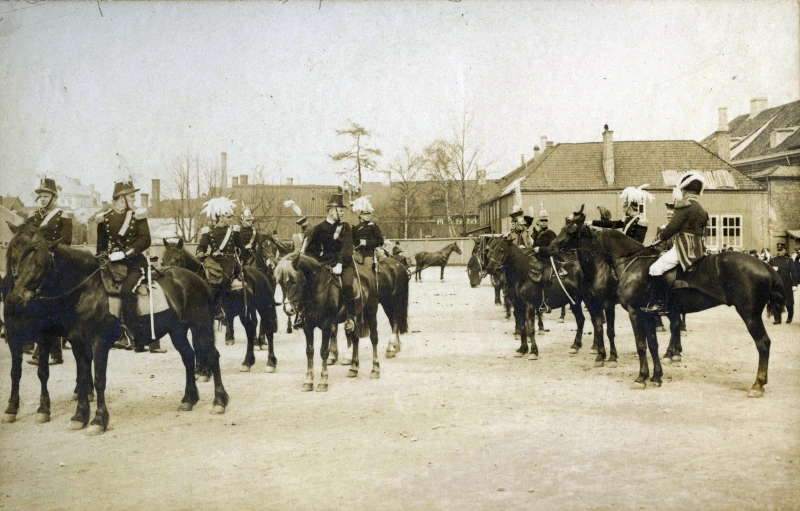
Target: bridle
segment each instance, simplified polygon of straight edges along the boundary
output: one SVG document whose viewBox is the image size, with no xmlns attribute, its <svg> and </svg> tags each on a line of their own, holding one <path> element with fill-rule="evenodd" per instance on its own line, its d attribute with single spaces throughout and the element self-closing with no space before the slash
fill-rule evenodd
<svg viewBox="0 0 800 511">
<path fill-rule="evenodd" d="M 44 301 L 60 299 L 69 295 L 81 288 L 96 274 L 104 268 L 108 263 L 105 259 L 101 259 L 97 269 L 95 270 L 77 284 L 68 290 L 57 295 L 51 296 L 42 296 L 41 293 L 46 282 L 48 274 L 52 271 L 57 279 L 57 273 L 54 254 L 45 246 L 45 250 L 48 255 L 47 265 L 39 280 L 38 286 L 33 291 L 33 295 L 30 301 L 37 300 L 42 300 Z M 45 244 L 45 240 L 41 240 L 27 247 L 19 261 L 23 261 L 27 257 L 28 253 L 38 249 L 37 244 Z M 16 281 L 18 277 L 18 268 L 12 267 L 12 279 Z"/>
</svg>

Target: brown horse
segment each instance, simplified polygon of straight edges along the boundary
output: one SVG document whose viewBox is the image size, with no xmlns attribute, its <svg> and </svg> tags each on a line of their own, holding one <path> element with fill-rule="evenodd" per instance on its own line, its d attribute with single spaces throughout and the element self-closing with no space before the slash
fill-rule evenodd
<svg viewBox="0 0 800 511">
<path fill-rule="evenodd" d="M 448 262 L 449 258 L 454 251 L 460 255 L 463 253 L 455 242 L 445 246 L 443 249 L 435 252 L 427 252 L 423 251 L 416 253 L 414 257 L 416 262 L 415 275 L 415 281 L 422 281 L 421 273 L 425 268 L 437 266 L 441 268 L 440 275 L 440 280 L 444 283 L 444 269 Z"/>
</svg>

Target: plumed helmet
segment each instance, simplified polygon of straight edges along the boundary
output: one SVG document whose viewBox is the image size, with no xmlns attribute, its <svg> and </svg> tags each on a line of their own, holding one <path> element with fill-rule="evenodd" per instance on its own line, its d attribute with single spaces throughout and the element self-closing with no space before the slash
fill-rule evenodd
<svg viewBox="0 0 800 511">
<path fill-rule="evenodd" d="M 57 197 L 58 193 L 58 189 L 54 180 L 49 178 L 44 177 L 40 180 L 39 187 L 34 191 L 37 195 L 43 192 L 50 193 Z"/>
<path fill-rule="evenodd" d="M 283 204 L 285 208 L 292 208 L 296 215 L 301 216 L 302 214 L 301 208 L 292 200 L 291 199 L 284 201 L 284 203 Z"/>
<path fill-rule="evenodd" d="M 655 199 L 654 195 L 644 190 L 650 184 L 644 184 L 636 188 L 632 186 L 624 189 L 620 196 L 620 198 L 623 202 L 625 206 L 632 205 L 638 205 L 644 203 L 646 200 L 651 202 Z"/>
<path fill-rule="evenodd" d="M 217 218 L 221 216 L 233 216 L 233 211 L 236 206 L 235 201 L 227 197 L 219 197 L 208 200 L 204 203 L 201 212 L 203 214 L 210 218 Z"/>
<path fill-rule="evenodd" d="M 549 220 L 548 212 L 544 209 L 543 202 L 540 202 L 540 210 L 538 216 L 540 221 L 541 220 Z"/>
<path fill-rule="evenodd" d="M 510 217 L 515 220 L 524 214 L 523 213 L 521 206 L 515 204 L 512 208 L 512 212 L 510 213 Z"/>
<path fill-rule="evenodd" d="M 254 220 L 254 216 L 249 208 L 243 206 L 243 210 L 241 215 L 241 219 L 243 220 L 252 221 Z"/>
<path fill-rule="evenodd" d="M 682 191 L 686 189 L 691 183 L 699 183 L 700 185 L 699 195 L 701 196 L 707 184 L 704 177 L 700 172 L 691 171 L 681 176 L 673 192 L 673 197 L 682 198 Z"/>
<path fill-rule="evenodd" d="M 369 199 L 370 196 L 362 196 L 353 201 L 350 202 L 351 208 L 355 213 L 359 214 L 370 213 L 374 212 L 374 208 Z"/>
</svg>

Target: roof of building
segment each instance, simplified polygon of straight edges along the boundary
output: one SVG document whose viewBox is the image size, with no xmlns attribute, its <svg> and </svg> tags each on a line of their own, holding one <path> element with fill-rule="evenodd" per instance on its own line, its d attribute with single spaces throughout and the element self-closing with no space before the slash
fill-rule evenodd
<svg viewBox="0 0 800 511">
<path fill-rule="evenodd" d="M 778 178 L 800 178 L 800 166 L 788 166 L 778 165 L 752 172 L 747 172 L 746 175 L 751 178 L 756 180 L 767 177 Z"/>
<path fill-rule="evenodd" d="M 749 114 L 740 115 L 728 123 L 728 131 L 731 141 L 732 161 L 754 158 L 792 150 L 800 149 L 800 124 L 800 100 L 766 109 L 751 119 Z M 773 130 L 794 128 L 794 132 L 774 148 L 770 147 L 770 135 Z M 717 149 L 716 132 L 706 137 L 701 143 L 714 153 Z"/>
<path fill-rule="evenodd" d="M 710 183 L 709 188 L 728 188 L 742 190 L 762 191 L 763 187 L 710 152 L 695 141 L 685 140 L 669 140 L 665 141 L 614 141 L 613 148 L 615 175 L 614 182 L 610 184 L 606 182 L 602 164 L 603 156 L 603 143 L 561 143 L 549 149 L 530 162 L 526 171 L 519 168 L 497 182 L 506 187 L 500 191 L 500 195 L 506 195 L 515 179 L 521 179 L 521 191 L 592 190 L 617 190 L 649 183 L 651 190 L 665 190 L 673 187 L 677 178 L 681 173 L 691 171 L 702 171 Z"/>
</svg>

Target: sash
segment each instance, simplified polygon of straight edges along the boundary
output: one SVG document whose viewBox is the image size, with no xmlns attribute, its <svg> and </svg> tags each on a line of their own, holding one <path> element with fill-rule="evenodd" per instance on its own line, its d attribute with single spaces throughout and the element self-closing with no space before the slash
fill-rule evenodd
<svg viewBox="0 0 800 511">
<path fill-rule="evenodd" d="M 248 244 L 252 246 L 254 243 L 256 239 L 256 235 L 257 235 L 256 229 L 253 229 L 253 233 L 251 238 Z"/>
<path fill-rule="evenodd" d="M 627 233 L 628 229 L 632 226 L 634 222 L 639 220 L 640 216 L 638 215 L 633 216 L 624 227 L 622 231 L 623 233 L 627 235 Z"/>
<path fill-rule="evenodd" d="M 229 226 L 223 239 L 218 249 L 220 252 L 224 249 L 228 242 L 230 238 L 232 230 L 233 229 Z"/>
<path fill-rule="evenodd" d="M 118 233 L 118 238 L 122 238 L 128 229 L 130 225 L 133 214 L 133 210 L 128 210 L 124 221 Z"/>
<path fill-rule="evenodd" d="M 42 221 L 39 226 L 40 228 L 46 226 L 51 219 L 58 213 L 61 212 L 61 208 L 54 208 Z"/>
</svg>

